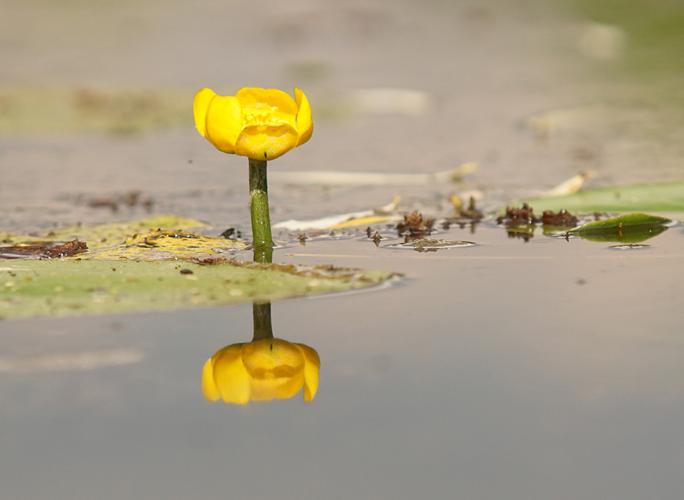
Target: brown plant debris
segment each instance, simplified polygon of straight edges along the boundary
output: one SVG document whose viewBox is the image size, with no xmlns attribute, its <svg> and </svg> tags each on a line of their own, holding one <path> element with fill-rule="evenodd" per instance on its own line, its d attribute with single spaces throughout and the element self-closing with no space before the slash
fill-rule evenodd
<svg viewBox="0 0 684 500">
<path fill-rule="evenodd" d="M 460 221 L 467 222 L 478 222 L 484 218 L 483 212 L 476 207 L 476 199 L 472 196 L 469 197 L 468 206 L 464 209 L 463 203 L 460 197 L 452 194 L 450 200 L 454 208 L 454 216 L 449 219 L 454 222 Z"/>
<path fill-rule="evenodd" d="M 234 240 L 238 240 L 242 238 L 242 232 L 233 227 L 230 227 L 224 231 L 220 234 L 220 236 L 226 239 Z"/>
<path fill-rule="evenodd" d="M 72 256 L 89 250 L 85 242 L 77 240 L 72 240 L 65 242 L 39 242 L 19 243 L 9 246 L 4 246 L 0 247 L 0 258 L 9 259 L 18 259 L 22 258 L 37 259 L 46 259 Z"/>
<path fill-rule="evenodd" d="M 98 209 L 101 208 L 109 209 L 114 213 L 119 211 L 121 207 L 126 207 L 130 209 L 141 207 L 149 213 L 152 209 L 155 202 L 151 197 L 143 196 L 140 190 L 132 190 L 124 193 L 120 194 L 92 197 L 77 197 L 76 201 L 84 204 L 90 208 Z"/>
<path fill-rule="evenodd" d="M 396 227 L 399 236 L 404 236 L 406 242 L 425 237 L 431 234 L 434 226 L 435 220 L 434 218 L 425 218 L 419 211 L 414 211 L 403 216 L 403 221 L 399 222 Z"/>
<path fill-rule="evenodd" d="M 506 227 L 511 227 L 534 224 L 537 220 L 534 215 L 533 209 L 527 203 L 523 203 L 522 208 L 512 207 L 507 207 L 505 215 L 497 217 L 497 223 L 500 224 L 505 223 Z"/>
<path fill-rule="evenodd" d="M 500 216 L 496 219 L 498 224 L 504 224 L 508 228 L 512 228 L 533 225 L 539 223 L 549 226 L 570 227 L 575 227 L 578 222 L 578 218 L 566 210 L 563 209 L 557 212 L 550 210 L 544 211 L 541 217 L 535 216 L 533 209 L 526 202 L 520 208 L 514 207 L 507 207 L 505 215 Z"/>
<path fill-rule="evenodd" d="M 562 210 L 555 212 L 551 210 L 545 210 L 542 215 L 541 220 L 543 225 L 563 227 L 575 227 L 578 223 L 578 218 L 570 213 L 566 210 L 562 209 Z"/>
</svg>

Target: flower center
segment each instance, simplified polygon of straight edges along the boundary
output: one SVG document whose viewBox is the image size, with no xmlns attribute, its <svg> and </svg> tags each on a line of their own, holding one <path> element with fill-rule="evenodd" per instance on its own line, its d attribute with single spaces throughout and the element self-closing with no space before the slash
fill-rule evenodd
<svg viewBox="0 0 684 500">
<path fill-rule="evenodd" d="M 254 103 L 243 108 L 243 117 L 244 121 L 247 126 L 278 126 L 287 122 L 278 116 L 278 108 L 264 103 Z"/>
</svg>

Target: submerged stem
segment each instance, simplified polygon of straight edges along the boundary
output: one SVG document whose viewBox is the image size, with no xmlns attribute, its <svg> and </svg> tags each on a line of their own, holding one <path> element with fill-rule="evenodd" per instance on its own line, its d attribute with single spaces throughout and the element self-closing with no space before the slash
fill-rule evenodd
<svg viewBox="0 0 684 500">
<path fill-rule="evenodd" d="M 271 232 L 268 196 L 267 173 L 267 162 L 263 160 L 257 160 L 249 158 L 249 179 L 251 220 L 253 237 L 254 260 L 258 262 L 271 262 L 272 258 L 272 250 L 273 244 Z"/>
</svg>

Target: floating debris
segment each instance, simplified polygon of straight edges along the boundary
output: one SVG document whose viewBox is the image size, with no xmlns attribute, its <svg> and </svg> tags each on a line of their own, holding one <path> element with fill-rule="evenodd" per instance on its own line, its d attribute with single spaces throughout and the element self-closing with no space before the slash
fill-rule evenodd
<svg viewBox="0 0 684 500">
<path fill-rule="evenodd" d="M 646 244 L 643 244 L 634 243 L 630 244 L 625 244 L 613 245 L 609 247 L 612 250 L 642 250 L 650 248 L 650 245 Z"/>
<path fill-rule="evenodd" d="M 483 212 L 476 207 L 476 198 L 472 194 L 469 198 L 467 209 L 463 207 L 463 202 L 462 198 L 455 194 L 450 197 L 450 201 L 454 208 L 454 216 L 447 219 L 448 222 L 478 222 L 484 218 Z"/>
<path fill-rule="evenodd" d="M 399 222 L 396 227 L 398 236 L 404 236 L 406 242 L 412 241 L 422 238 L 431 234 L 433 230 L 435 219 L 433 218 L 425 218 L 419 211 L 414 211 L 403 216 L 403 221 Z"/>
<path fill-rule="evenodd" d="M 497 224 L 505 224 L 507 228 L 533 225 L 540 223 L 547 226 L 570 227 L 575 227 L 578 221 L 577 217 L 566 210 L 562 209 L 556 212 L 552 210 L 545 210 L 540 218 L 536 216 L 532 207 L 525 202 L 520 208 L 514 207 L 507 207 L 504 215 L 497 217 Z"/>
<path fill-rule="evenodd" d="M 577 226 L 578 222 L 578 218 L 570 213 L 566 210 L 561 210 L 557 212 L 550 210 L 545 210 L 542 215 L 541 220 L 542 224 L 546 226 L 563 227 L 568 227 L 572 228 Z"/>
<path fill-rule="evenodd" d="M 414 116 L 421 115 L 427 113 L 431 106 L 431 100 L 429 94 L 423 91 L 411 89 L 391 88 L 378 87 L 374 88 L 359 89 L 350 93 L 349 98 L 349 104 L 356 112 L 371 114 L 400 114 Z"/>
<path fill-rule="evenodd" d="M 241 231 L 237 230 L 233 227 L 230 227 L 224 231 L 219 235 L 223 237 L 223 238 L 231 240 L 238 240 L 242 238 L 242 234 Z"/>
<path fill-rule="evenodd" d="M 572 195 L 580 191 L 586 180 L 595 176 L 596 172 L 592 170 L 584 171 L 574 176 L 559 184 L 542 195 L 545 197 L 556 197 Z"/>
<path fill-rule="evenodd" d="M 465 176 L 478 170 L 478 164 L 474 162 L 466 162 L 451 170 L 427 174 L 407 174 L 337 171 L 312 171 L 278 172 L 269 173 L 269 177 L 275 182 L 290 185 L 353 186 L 408 186 L 431 185 L 449 183 L 456 183 L 462 181 Z"/>
<path fill-rule="evenodd" d="M 143 208 L 149 213 L 154 206 L 154 199 L 148 196 L 143 196 L 142 192 L 137 190 L 124 192 L 126 193 L 91 198 L 79 196 L 76 198 L 76 202 L 83 203 L 90 208 L 107 208 L 114 212 L 118 212 L 122 206 L 132 209 L 139 207 Z"/>
<path fill-rule="evenodd" d="M 532 207 L 525 203 L 520 208 L 514 207 L 507 207 L 505 215 L 497 217 L 497 224 L 504 224 L 509 238 L 515 238 L 522 239 L 526 242 L 533 238 L 537 224 L 543 224 L 545 234 L 555 237 L 554 229 L 573 228 L 578 224 L 578 218 L 566 210 L 561 210 L 557 212 L 550 210 L 545 210 L 541 217 L 536 216 Z"/>
<path fill-rule="evenodd" d="M 624 51 L 627 44 L 627 34 L 625 30 L 618 26 L 591 21 L 584 24 L 580 27 L 576 42 L 577 48 L 584 56 L 601 61 L 611 61 L 619 58 Z"/>
<path fill-rule="evenodd" d="M 392 213 L 396 211 L 401 198 L 396 195 L 390 203 L 381 207 L 375 209 L 335 215 L 313 220 L 297 220 L 293 219 L 281 222 L 273 225 L 273 229 L 283 229 L 293 231 L 318 230 L 341 229 L 366 225 L 370 224 L 391 222 L 400 218 Z"/>
<path fill-rule="evenodd" d="M 527 203 L 524 203 L 521 208 L 511 207 L 507 207 L 505 215 L 497 217 L 497 224 L 505 224 L 508 238 L 517 238 L 522 239 L 526 243 L 530 241 L 534 236 L 535 224 L 536 221 L 533 210 Z"/>
<path fill-rule="evenodd" d="M 414 250 L 418 252 L 434 252 L 440 250 L 459 248 L 471 247 L 476 245 L 476 243 L 468 241 L 420 238 L 410 241 L 385 246 L 382 248 L 397 249 L 403 249 Z"/>
<path fill-rule="evenodd" d="M 0 258 L 9 259 L 46 259 L 68 257 L 88 251 L 88 247 L 85 242 L 77 240 L 67 241 L 68 242 L 37 241 L 33 242 L 17 243 L 13 245 L 0 247 Z"/>
<path fill-rule="evenodd" d="M 533 210 L 527 203 L 523 203 L 522 208 L 508 207 L 506 209 L 505 215 L 497 217 L 497 223 L 500 224 L 505 223 L 507 227 L 510 227 L 534 224 L 536 221 Z"/>
</svg>

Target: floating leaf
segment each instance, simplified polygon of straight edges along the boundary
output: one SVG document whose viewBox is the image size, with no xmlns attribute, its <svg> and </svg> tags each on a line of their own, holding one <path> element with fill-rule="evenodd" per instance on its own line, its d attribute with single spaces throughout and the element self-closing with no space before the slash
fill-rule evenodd
<svg viewBox="0 0 684 500">
<path fill-rule="evenodd" d="M 642 184 L 619 187 L 610 187 L 587 190 L 568 196 L 538 198 L 527 201 L 536 211 L 564 209 L 573 212 L 626 212 L 637 211 L 684 212 L 684 181 L 654 184 Z"/>
<path fill-rule="evenodd" d="M 189 93 L 185 91 L 108 90 L 100 89 L 74 88 L 26 88 L 8 89 L 0 89 L 0 133 L 16 135 L 21 134 L 50 133 L 61 134 L 85 132 L 101 132 L 115 134 L 132 134 L 156 128 L 173 126 L 187 121 L 187 101 Z"/>
<path fill-rule="evenodd" d="M 206 236 L 188 232 L 189 229 L 205 229 L 209 227 L 200 221 L 165 215 L 134 221 L 122 222 L 94 225 L 79 225 L 54 230 L 44 235 L 36 236 L 20 236 L 8 234 L 0 234 L 0 240 L 10 244 L 52 241 L 59 242 L 78 240 L 87 243 L 88 253 L 78 255 L 82 259 L 95 259 L 114 260 L 118 259 L 147 260 L 181 259 L 192 260 L 225 254 L 232 251 L 246 249 L 247 243 L 214 236 Z"/>
<path fill-rule="evenodd" d="M 391 277 L 392 273 L 378 271 L 362 272 L 357 270 L 326 267 L 301 268 L 290 265 L 275 265 L 229 262 L 212 265 L 203 265 L 172 261 L 154 261 L 150 262 L 59 259 L 55 260 L 17 260 L 3 261 L 0 270 L 0 318 L 104 314 L 146 311 L 158 311 L 197 307 L 219 306 L 254 300 L 270 300 L 319 293 L 336 292 L 366 287 L 378 284 Z"/>
<path fill-rule="evenodd" d="M 668 228 L 668 224 L 672 222 L 668 219 L 656 216 L 638 213 L 634 213 L 608 219 L 591 222 L 573 229 L 569 232 L 582 238 L 593 241 L 611 242 L 632 243 L 638 243 L 654 237 L 663 232 Z"/>
<path fill-rule="evenodd" d="M 0 254 L 13 260 L 0 260 L 0 318 L 9 318 L 52 315 L 71 315 L 163 310 L 200 306 L 225 305 L 248 300 L 268 300 L 317 293 L 342 291 L 375 285 L 391 277 L 393 273 L 328 267 L 298 267 L 291 265 L 239 262 L 231 258 L 231 252 L 248 247 L 245 242 L 197 234 L 187 230 L 208 227 L 199 221 L 171 216 L 164 216 L 136 221 L 89 226 L 76 226 L 52 231 L 39 237 L 1 235 Z M 62 248 L 84 242 L 74 255 L 68 258 L 37 260 L 64 255 Z"/>
</svg>

